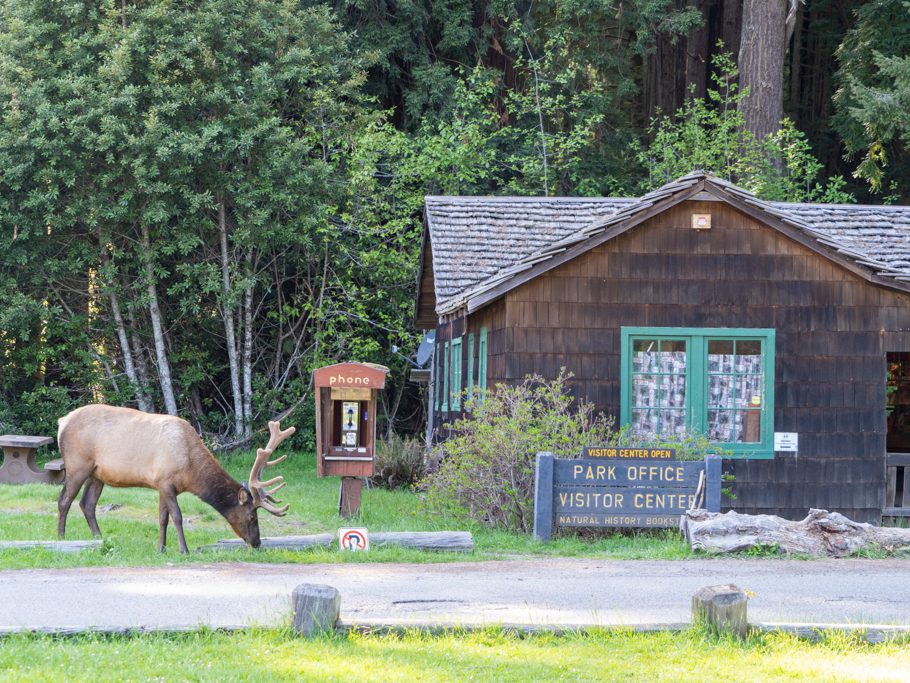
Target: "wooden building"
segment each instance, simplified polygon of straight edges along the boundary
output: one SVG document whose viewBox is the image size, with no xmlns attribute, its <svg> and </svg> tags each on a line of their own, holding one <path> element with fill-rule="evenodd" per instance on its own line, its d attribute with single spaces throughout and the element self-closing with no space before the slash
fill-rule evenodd
<svg viewBox="0 0 910 683">
<path fill-rule="evenodd" d="M 734 455 L 725 466 L 735 474 L 736 510 L 802 518 L 810 507 L 833 509 L 865 522 L 910 514 L 910 207 L 798 204 L 760 201 L 744 189 L 697 171 L 638 199 L 583 198 L 428 197 L 416 316 L 418 328 L 437 331 L 431 395 L 433 430 L 460 414 L 464 389 L 517 382 L 532 372 L 553 378 L 563 366 L 573 373 L 572 391 L 645 434 L 697 429 Z M 775 435 L 779 441 L 797 435 L 797 451 L 775 451 Z"/>
</svg>

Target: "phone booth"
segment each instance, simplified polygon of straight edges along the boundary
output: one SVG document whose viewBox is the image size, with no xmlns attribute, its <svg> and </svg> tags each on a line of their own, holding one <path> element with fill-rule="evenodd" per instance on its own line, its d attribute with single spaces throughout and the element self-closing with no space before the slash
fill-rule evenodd
<svg viewBox="0 0 910 683">
<path fill-rule="evenodd" d="M 338 510 L 346 519 L 352 517 L 359 509 L 364 478 L 373 475 L 376 438 L 376 405 L 378 392 L 384 388 L 388 367 L 369 363 L 347 362 L 316 369 L 313 374 L 316 397 L 316 421 L 317 471 L 318 477 L 339 476 L 341 480 Z"/>
</svg>

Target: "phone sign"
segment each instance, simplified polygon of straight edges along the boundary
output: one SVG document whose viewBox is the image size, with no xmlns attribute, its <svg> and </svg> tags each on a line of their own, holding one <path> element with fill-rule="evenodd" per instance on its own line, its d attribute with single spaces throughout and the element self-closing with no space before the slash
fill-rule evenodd
<svg viewBox="0 0 910 683">
<path fill-rule="evenodd" d="M 365 551 L 369 550 L 369 540 L 367 528 L 340 528 L 338 534 L 339 548 L 343 551 Z"/>
</svg>

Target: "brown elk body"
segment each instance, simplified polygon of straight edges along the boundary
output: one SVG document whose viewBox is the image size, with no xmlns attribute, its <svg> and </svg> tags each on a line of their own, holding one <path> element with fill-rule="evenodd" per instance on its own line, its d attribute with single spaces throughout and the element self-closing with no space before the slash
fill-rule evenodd
<svg viewBox="0 0 910 683">
<path fill-rule="evenodd" d="M 101 536 L 94 511 L 104 486 L 152 488 L 159 491 L 159 550 L 165 549 L 168 518 L 173 521 L 182 554 L 187 552 L 177 495 L 184 492 L 192 493 L 216 509 L 228 522 L 237 535 L 253 547 L 261 545 L 257 511 L 260 506 L 279 516 L 286 513 L 288 507 L 279 508 L 271 496 L 283 483 L 268 491 L 263 488 L 281 481 L 281 476 L 264 483 L 259 480 L 262 467 L 279 461 L 267 462 L 268 457 L 282 440 L 294 432 L 294 427 L 281 431 L 277 422 L 269 423 L 271 438 L 266 449 L 258 450 L 248 489 L 228 475 L 204 444 L 190 424 L 181 418 L 98 404 L 76 409 L 59 420 L 58 443 L 64 462 L 66 476 L 58 502 L 58 537 L 64 538 L 68 511 L 80 488 L 85 485 L 80 507 L 93 534 Z"/>
</svg>

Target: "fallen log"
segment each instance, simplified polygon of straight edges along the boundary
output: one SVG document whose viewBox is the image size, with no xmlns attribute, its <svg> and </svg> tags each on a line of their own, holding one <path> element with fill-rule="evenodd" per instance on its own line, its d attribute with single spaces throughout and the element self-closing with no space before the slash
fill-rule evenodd
<svg viewBox="0 0 910 683">
<path fill-rule="evenodd" d="M 461 531 L 442 531 L 440 532 L 378 532 L 369 534 L 371 547 L 398 546 L 425 550 L 463 552 L 473 552 L 473 538 L 471 532 Z"/>
<path fill-rule="evenodd" d="M 775 547 L 782 553 L 837 557 L 849 556 L 863 549 L 875 549 L 890 552 L 902 548 L 910 548 L 910 529 L 886 528 L 855 522 L 838 513 L 817 509 L 810 509 L 808 517 L 798 522 L 771 515 L 746 515 L 732 511 L 722 514 L 696 509 L 688 511 L 682 520 L 681 527 L 692 549 L 718 554 L 738 552 L 754 548 Z"/>
<path fill-rule="evenodd" d="M 371 547 L 399 546 L 426 550 L 460 552 L 473 552 L 473 538 L 471 532 L 455 531 L 442 531 L 440 532 L 377 532 L 368 534 Z M 266 549 L 303 550 L 320 547 L 329 549 L 336 539 L 332 534 L 317 534 L 319 535 L 271 537 L 262 538 L 260 548 Z M 247 544 L 241 539 L 227 539 L 201 547 L 200 550 L 228 550 L 246 548 Z"/>
<path fill-rule="evenodd" d="M 4 541 L 0 542 L 0 550 L 13 549 L 20 549 L 25 550 L 37 548 L 42 548 L 56 552 L 73 553 L 77 553 L 84 550 L 99 549 L 104 545 L 101 539 L 94 539 L 92 540 L 66 541 Z"/>
<path fill-rule="evenodd" d="M 325 534 L 271 537 L 261 538 L 261 549 L 305 550 L 315 548 L 331 548 L 334 538 L 333 534 Z M 225 539 L 199 548 L 200 551 L 211 550 L 234 550 L 250 547 L 241 539 Z"/>
</svg>

